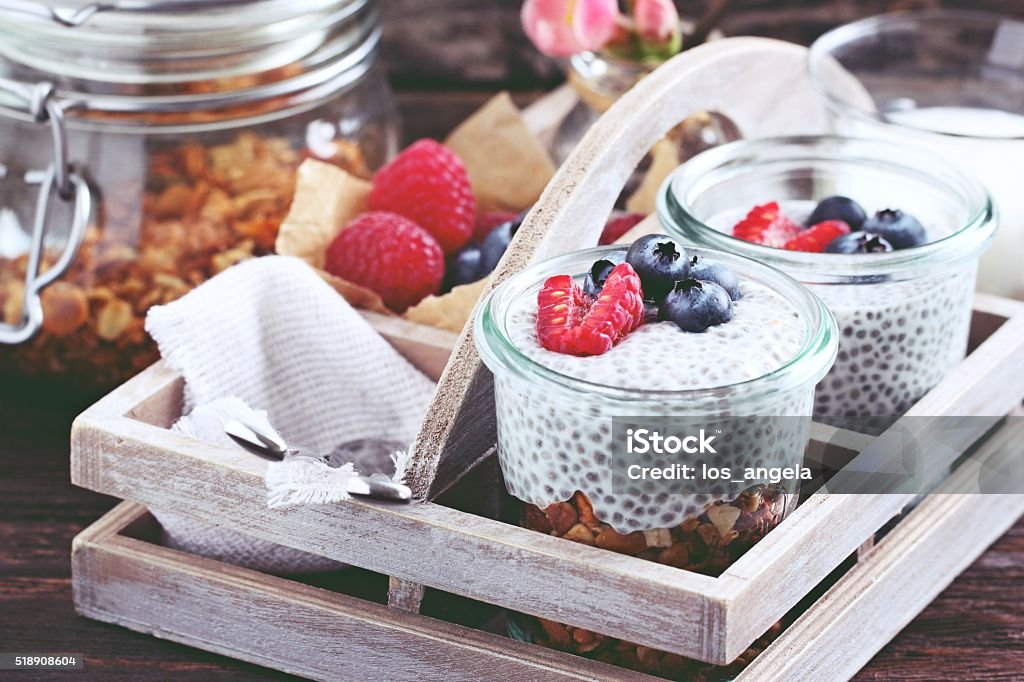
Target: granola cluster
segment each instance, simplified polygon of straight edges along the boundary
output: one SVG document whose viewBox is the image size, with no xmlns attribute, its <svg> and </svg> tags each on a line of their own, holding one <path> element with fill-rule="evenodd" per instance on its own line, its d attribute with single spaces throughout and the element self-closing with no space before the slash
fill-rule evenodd
<svg viewBox="0 0 1024 682">
<path fill-rule="evenodd" d="M 269 253 L 293 197 L 296 168 L 306 156 L 287 139 L 242 132 L 231 143 L 208 147 L 192 142 L 149 149 L 148 172 L 144 179 L 96 188 L 98 208 L 78 254 L 67 274 L 41 294 L 44 317 L 41 333 L 22 345 L 0 349 L 0 372 L 69 378 L 82 387 L 109 387 L 127 379 L 157 359 L 158 353 L 143 328 L 148 307 L 173 301 L 207 279 L 244 259 Z M 0 318 L 13 325 L 21 321 L 27 254 L 13 259 L 0 259 Z M 337 156 L 329 160 L 358 175 L 370 175 L 356 145 L 336 142 Z M 59 254 L 51 253 L 44 257 L 43 270 L 54 263 Z"/>
<path fill-rule="evenodd" d="M 543 509 L 525 504 L 523 527 L 565 539 L 716 577 L 782 521 L 789 496 L 777 486 L 754 486 L 729 502 L 714 503 L 698 516 L 687 519 L 678 526 L 621 534 L 596 518 L 589 500 L 578 491 L 571 499 Z M 531 639 L 539 644 L 627 668 L 676 680 L 714 680 L 731 678 L 765 648 L 782 628 L 778 624 L 728 667 L 714 666 L 677 655 L 609 637 L 591 631 L 521 614 L 513 614 L 516 623 L 529 631 Z"/>
</svg>

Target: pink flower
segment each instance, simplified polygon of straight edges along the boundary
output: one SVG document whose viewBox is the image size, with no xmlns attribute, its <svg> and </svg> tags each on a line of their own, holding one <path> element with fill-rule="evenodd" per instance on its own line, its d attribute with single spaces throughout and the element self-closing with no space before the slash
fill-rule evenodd
<svg viewBox="0 0 1024 682">
<path fill-rule="evenodd" d="M 634 19 L 637 32 L 644 41 L 655 43 L 667 43 L 673 40 L 680 30 L 678 12 L 672 0 L 635 0 L 634 9 Z"/>
<path fill-rule="evenodd" d="M 619 19 L 619 13 L 616 0 L 525 0 L 520 14 L 525 33 L 542 53 L 555 57 L 568 57 L 581 52 L 598 50 L 605 46 L 616 31 Z"/>
</svg>

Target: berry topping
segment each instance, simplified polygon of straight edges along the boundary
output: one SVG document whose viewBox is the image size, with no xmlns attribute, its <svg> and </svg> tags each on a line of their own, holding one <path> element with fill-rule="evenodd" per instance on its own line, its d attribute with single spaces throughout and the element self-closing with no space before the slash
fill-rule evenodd
<svg viewBox="0 0 1024 682">
<path fill-rule="evenodd" d="M 639 213 L 628 213 L 619 215 L 613 215 L 606 224 L 599 240 L 599 245 L 608 245 L 613 243 L 619 239 L 631 229 L 644 220 L 645 216 Z"/>
<path fill-rule="evenodd" d="M 385 212 L 369 212 L 361 215 L 348 224 L 328 246 L 325 256 L 325 269 L 330 273 L 376 292 L 390 309 L 400 313 L 427 296 L 438 292 L 444 273 L 444 255 L 437 241 L 430 233 L 402 216 Z"/>
<path fill-rule="evenodd" d="M 739 280 L 733 271 L 722 265 L 710 262 L 699 256 L 693 256 L 690 261 L 689 277 L 696 280 L 715 283 L 722 287 L 733 301 L 738 300 L 742 297 Z"/>
<path fill-rule="evenodd" d="M 466 170 L 462 162 L 451 150 L 431 139 L 422 139 L 411 145 L 375 175 L 370 197 L 370 208 L 375 211 L 387 211 L 399 214 L 413 221 L 435 237 L 445 253 L 452 254 L 468 242 L 473 233 L 476 205 Z"/>
<path fill-rule="evenodd" d="M 738 223 L 733 228 L 733 236 L 751 242 L 777 248 L 782 248 L 801 231 L 801 227 L 780 212 L 780 208 L 777 202 L 770 202 L 764 205 L 756 206 Z"/>
<path fill-rule="evenodd" d="M 482 278 L 481 269 L 481 262 L 482 256 L 480 247 L 473 242 L 465 246 L 449 259 L 446 265 L 444 282 L 442 289 L 448 291 L 457 286 L 474 282 Z"/>
<path fill-rule="evenodd" d="M 618 252 L 609 254 L 607 258 L 596 261 L 592 266 L 585 279 L 583 290 L 586 294 L 592 297 L 597 297 L 605 285 L 608 276 L 612 271 L 614 267 L 623 261 L 624 255 Z"/>
<path fill-rule="evenodd" d="M 674 283 L 687 277 L 689 262 L 683 247 L 674 239 L 664 234 L 653 234 L 639 238 L 630 247 L 626 255 L 626 260 L 640 277 L 645 294 L 651 300 L 659 302 L 672 288 Z"/>
<path fill-rule="evenodd" d="M 712 282 L 687 279 L 676 283 L 672 290 L 667 294 L 659 310 L 659 320 L 675 322 L 684 332 L 703 332 L 709 327 L 719 325 L 732 320 L 733 316 L 732 302 L 726 290 Z"/>
<path fill-rule="evenodd" d="M 864 231 L 876 234 L 888 242 L 896 250 L 910 248 L 924 244 L 927 239 L 925 228 L 916 218 L 900 210 L 884 209 L 865 221 L 862 227 Z"/>
<path fill-rule="evenodd" d="M 578 356 L 600 355 L 608 351 L 627 334 L 642 323 L 644 316 L 643 294 L 639 277 L 630 265 L 625 263 L 615 266 L 609 275 L 599 296 L 593 298 L 584 293 L 570 275 L 558 275 L 547 279 L 538 295 L 538 308 L 536 326 L 539 343 L 548 350 Z"/>
<path fill-rule="evenodd" d="M 838 237 L 850 233 L 850 228 L 845 222 L 837 220 L 828 220 L 816 224 L 800 233 L 785 243 L 784 248 L 788 250 L 820 253 L 825 251 L 827 246 Z"/>
<path fill-rule="evenodd" d="M 493 211 L 489 212 L 481 213 L 476 216 L 472 237 L 472 242 L 481 243 L 492 230 L 503 223 L 515 221 L 521 221 L 525 214 L 519 214 L 502 211 Z"/>
<path fill-rule="evenodd" d="M 806 225 L 811 226 L 825 221 L 836 220 L 844 222 L 854 231 L 859 230 L 867 217 L 865 211 L 858 203 L 847 197 L 838 195 L 826 198 L 819 202 L 806 221 Z"/>
<path fill-rule="evenodd" d="M 829 253 L 846 254 L 860 254 L 890 252 L 894 250 L 890 243 L 878 235 L 873 233 L 859 231 L 838 237 L 827 246 L 825 251 Z"/>
<path fill-rule="evenodd" d="M 480 275 L 483 276 L 492 272 L 504 254 L 513 238 L 521 225 L 522 219 L 518 217 L 515 219 L 501 224 L 495 227 L 481 243 L 482 258 Z"/>
</svg>

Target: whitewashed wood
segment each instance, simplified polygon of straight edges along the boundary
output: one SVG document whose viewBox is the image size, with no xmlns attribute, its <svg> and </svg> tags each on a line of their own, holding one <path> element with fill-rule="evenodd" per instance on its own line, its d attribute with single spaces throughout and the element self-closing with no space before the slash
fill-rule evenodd
<svg viewBox="0 0 1024 682">
<path fill-rule="evenodd" d="M 75 539 L 72 564 L 76 608 L 82 615 L 313 679 L 530 680 L 641 680 L 653 678 L 393 609 L 189 555 L 123 536 L 124 529 L 147 515 L 143 506 L 124 502 Z M 813 605 L 740 675 L 737 682 L 847 680 L 856 672 L 952 580 L 1024 512 L 1024 495 L 942 495 L 928 497 Z M 1003 427 L 978 454 L 1024 439 L 1024 424 L 1017 422 Z M 961 468 L 949 481 L 970 481 L 975 472 Z"/>
<path fill-rule="evenodd" d="M 263 539 L 330 557 L 402 579 L 587 628 L 606 631 L 637 642 L 713 660 L 721 660 L 718 642 L 725 602 L 714 579 L 643 560 L 569 542 L 432 503 L 397 505 L 354 499 L 339 504 L 275 510 L 267 509 L 264 479 L 265 462 L 236 448 L 211 446 L 128 417 L 101 416 L 91 409 L 76 420 L 72 434 L 72 479 L 77 485 L 208 521 Z M 176 382 L 159 364 L 125 385 L 129 392 L 150 380 L 170 391 Z"/>
<path fill-rule="evenodd" d="M 776 618 L 757 609 L 767 602 L 789 609 L 807 593 L 799 583 L 816 584 L 828 574 L 827 565 L 836 566 L 876 530 L 914 500 L 915 494 L 850 495 L 817 493 L 807 500 L 788 517 L 783 525 L 787 532 L 772 533 L 730 567 L 720 578 L 728 593 L 736 595 L 735 610 L 750 615 L 733 623 L 727 632 L 726 657 L 739 655 L 759 633 L 764 632 Z M 935 388 L 907 412 L 908 416 L 954 415 L 963 416 L 1006 415 L 1019 406 L 1024 398 L 1024 303 L 986 298 L 986 302 L 1010 317 Z M 876 457 L 885 453 L 886 441 L 880 438 L 869 445 L 858 457 Z M 949 468 L 955 458 L 936 457 L 929 458 L 934 469 Z M 961 452 L 972 443 L 964 441 Z"/>
<path fill-rule="evenodd" d="M 72 562 L 75 607 L 82 615 L 289 673 L 319 680 L 421 680 L 425 682 L 478 682 L 482 680 L 513 679 L 559 682 L 584 679 L 606 682 L 621 680 L 651 681 L 655 678 L 422 616 L 406 614 L 375 603 L 186 554 L 121 535 L 123 529 L 147 515 L 144 506 L 124 502 L 74 539 Z"/>
<path fill-rule="evenodd" d="M 389 586 L 387 598 L 388 606 L 412 613 L 419 614 L 426 588 L 422 585 L 414 582 L 402 580 L 393 576 L 389 576 Z"/>
<path fill-rule="evenodd" d="M 988 547 L 1024 514 L 1024 495 L 1002 495 L 938 494 L 929 496 L 904 519 L 887 536 L 739 676 L 736 682 L 845 680 L 850 678 Z M 1024 422 L 1012 422 L 982 447 L 979 456 L 1024 438 Z M 950 477 L 949 489 L 968 486 L 975 472 L 963 467 Z"/>
<path fill-rule="evenodd" d="M 703 45 L 672 58 L 622 97 L 594 124 L 556 174 L 528 216 L 492 276 L 488 291 L 533 261 L 596 244 L 602 228 L 623 185 L 647 151 L 683 119 L 702 111 L 724 112 L 748 136 L 809 132 L 822 128 L 822 109 L 805 73 L 806 48 L 764 38 L 729 38 Z M 445 489 L 455 473 L 465 469 L 496 441 L 492 379 L 476 355 L 472 322 L 463 331 L 412 448 L 407 480 L 417 497 L 429 500 Z M 787 101 L 787 107 L 778 107 L 778 101 Z"/>
<path fill-rule="evenodd" d="M 265 539 L 358 565 L 406 581 L 411 581 L 712 662 L 725 663 L 734 658 L 900 509 L 908 501 L 899 495 L 815 495 L 718 579 L 707 577 L 561 540 L 431 503 L 397 506 L 354 500 L 334 505 L 273 511 L 265 508 L 264 463 L 236 448 L 217 447 L 172 434 L 162 427 L 176 419 L 180 410 L 180 378 L 158 363 L 107 397 L 76 420 L 72 435 L 72 479 L 76 484 L 111 495 L 177 511 Z M 1000 324 L 987 320 L 995 332 L 945 381 L 916 408 L 937 414 L 1004 414 L 1020 403 L 1020 395 L 991 390 L 993 383 L 1009 382 L 1024 392 L 1024 303 L 987 300 L 985 306 L 1013 316 Z M 401 603 L 404 609 L 415 610 L 415 599 Z M 406 594 L 415 588 L 395 586 Z"/>
</svg>

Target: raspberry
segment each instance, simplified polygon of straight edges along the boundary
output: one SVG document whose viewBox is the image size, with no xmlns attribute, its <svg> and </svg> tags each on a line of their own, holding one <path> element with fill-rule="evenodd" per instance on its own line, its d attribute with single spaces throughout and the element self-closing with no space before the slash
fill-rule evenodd
<svg viewBox="0 0 1024 682">
<path fill-rule="evenodd" d="M 578 356 L 600 355 L 611 349 L 616 343 L 641 324 L 644 318 L 644 306 L 640 278 L 628 263 L 622 263 L 613 268 L 596 300 L 586 295 L 569 275 L 559 275 L 547 279 L 538 295 L 538 308 L 536 328 L 541 345 L 551 351 Z"/>
<path fill-rule="evenodd" d="M 733 227 L 733 236 L 751 242 L 782 249 L 788 241 L 794 237 L 801 231 L 801 227 L 782 214 L 778 202 L 770 202 L 764 205 L 756 206 L 738 223 Z"/>
<path fill-rule="evenodd" d="M 828 220 L 816 224 L 804 230 L 783 245 L 786 250 L 813 252 L 822 253 L 832 241 L 839 237 L 850 233 L 850 227 L 845 222 L 838 220 Z"/>
<path fill-rule="evenodd" d="M 495 228 L 503 223 L 517 221 L 519 218 L 519 214 L 502 211 L 492 211 L 490 212 L 481 213 L 476 216 L 472 239 L 476 243 L 482 243 L 486 236 Z"/>
<path fill-rule="evenodd" d="M 325 268 L 329 273 L 370 289 L 380 295 L 387 307 L 400 313 L 429 295 L 438 292 L 443 278 L 445 260 L 441 247 L 430 233 L 402 216 L 385 212 L 369 212 L 361 215 L 348 224 L 328 246 L 325 257 Z"/>
<path fill-rule="evenodd" d="M 388 211 L 408 218 L 434 236 L 446 254 L 453 254 L 468 242 L 473 232 L 476 204 L 465 167 L 460 159 L 450 150 L 433 140 L 423 138 L 412 145 L 375 174 L 370 197 L 370 208 L 375 211 Z"/>
<path fill-rule="evenodd" d="M 634 213 L 626 213 L 616 216 L 612 216 L 606 224 L 599 240 L 599 245 L 606 245 L 614 243 L 616 241 L 645 218 L 644 214 Z"/>
</svg>

